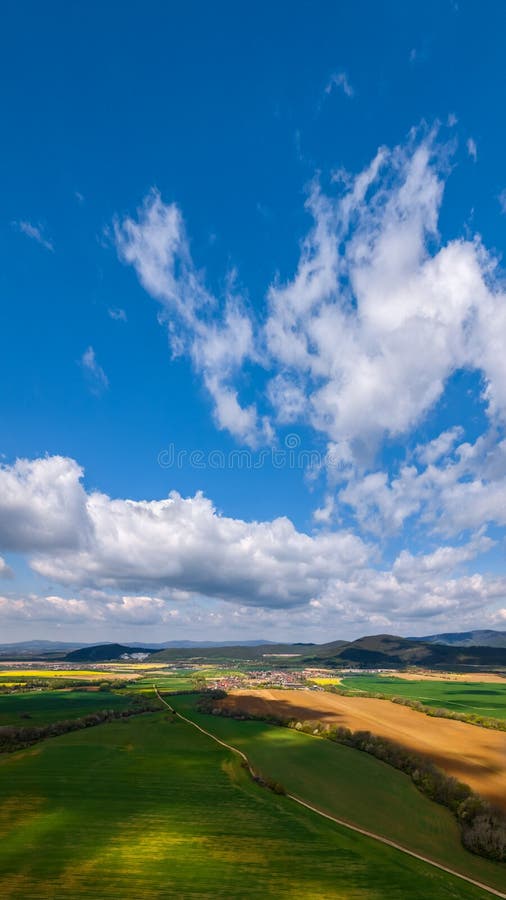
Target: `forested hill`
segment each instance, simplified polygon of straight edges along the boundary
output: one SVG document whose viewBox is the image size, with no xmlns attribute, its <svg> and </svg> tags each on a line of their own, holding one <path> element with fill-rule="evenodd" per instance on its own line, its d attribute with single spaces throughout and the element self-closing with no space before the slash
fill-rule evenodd
<svg viewBox="0 0 506 900">
<path fill-rule="evenodd" d="M 445 644 L 455 646 L 475 646 L 506 647 L 506 632 L 486 629 L 463 632 L 455 632 L 436 634 L 418 638 L 412 638 L 412 640 L 428 643 L 434 643 Z"/>
<path fill-rule="evenodd" d="M 412 640 L 392 635 L 376 635 L 359 639 L 334 650 L 332 645 L 320 645 L 311 655 L 312 659 L 333 666 L 347 665 L 361 667 L 377 667 L 392 668 L 413 666 L 444 668 L 506 666 L 506 648 L 485 646 L 456 646 Z"/>
<path fill-rule="evenodd" d="M 101 662 L 117 660 L 128 657 L 134 658 L 139 658 L 139 655 L 153 654 L 153 649 L 127 646 L 112 643 L 80 648 L 65 655 L 65 660 L 69 662 Z"/>
</svg>

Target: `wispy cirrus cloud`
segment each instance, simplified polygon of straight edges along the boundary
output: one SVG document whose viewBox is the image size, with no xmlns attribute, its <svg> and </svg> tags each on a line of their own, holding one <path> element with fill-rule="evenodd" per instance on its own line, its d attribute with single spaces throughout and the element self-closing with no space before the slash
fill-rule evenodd
<svg viewBox="0 0 506 900">
<path fill-rule="evenodd" d="M 127 320 L 127 315 L 124 309 L 117 307 L 108 309 L 108 314 L 111 319 L 115 321 L 119 321 L 126 322 Z"/>
<path fill-rule="evenodd" d="M 341 91 L 346 97 L 351 98 L 355 95 L 355 91 L 349 80 L 347 73 L 343 71 L 339 71 L 332 74 L 327 83 L 324 90 L 325 94 L 329 95 L 336 90 Z"/>
<path fill-rule="evenodd" d="M 40 222 L 37 226 L 26 220 L 20 220 L 12 223 L 13 227 L 21 233 L 25 235 L 29 238 L 35 241 L 45 249 L 51 252 L 54 252 L 54 244 L 44 233 L 44 229 Z"/>
<path fill-rule="evenodd" d="M 82 356 L 80 362 L 82 368 L 85 373 L 90 389 L 94 394 L 99 394 L 108 389 L 109 385 L 109 380 L 103 369 L 97 361 L 95 351 L 93 347 L 89 346 Z"/>
<path fill-rule="evenodd" d="M 478 157 L 477 145 L 475 140 L 471 137 L 466 141 L 466 146 L 468 154 L 475 163 Z"/>
</svg>

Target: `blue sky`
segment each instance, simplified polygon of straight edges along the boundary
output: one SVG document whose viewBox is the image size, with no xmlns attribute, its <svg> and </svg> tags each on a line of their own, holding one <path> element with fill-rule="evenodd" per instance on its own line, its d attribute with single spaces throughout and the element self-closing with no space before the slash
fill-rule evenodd
<svg viewBox="0 0 506 900">
<path fill-rule="evenodd" d="M 506 304 L 502 258 L 506 226 L 504 4 L 442 1 L 433 3 L 201 4 L 7 4 L 0 43 L 2 130 L 0 392 L 0 624 L 5 640 L 33 637 L 136 639 L 275 637 L 314 640 L 386 631 L 417 635 L 452 628 L 505 625 L 506 416 Z"/>
</svg>

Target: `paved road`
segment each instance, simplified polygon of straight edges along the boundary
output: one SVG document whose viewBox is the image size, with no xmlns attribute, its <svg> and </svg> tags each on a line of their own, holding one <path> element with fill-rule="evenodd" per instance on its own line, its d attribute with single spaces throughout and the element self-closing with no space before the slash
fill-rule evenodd
<svg viewBox="0 0 506 900">
<path fill-rule="evenodd" d="M 380 835 L 362 828 L 347 821 L 331 815 L 312 805 L 293 794 L 285 794 L 288 798 L 322 817 L 348 829 L 366 836 L 381 843 L 389 846 L 403 853 L 428 864 L 504 900 L 506 900 L 506 894 L 496 889 L 469 877 L 429 858 L 406 848 L 399 844 Z M 240 757 L 246 764 L 251 775 L 255 777 L 255 773 L 246 755 L 239 749 L 223 741 L 190 719 L 177 712 L 160 694 L 155 685 L 155 692 L 158 698 L 173 714 L 217 743 Z"/>
</svg>

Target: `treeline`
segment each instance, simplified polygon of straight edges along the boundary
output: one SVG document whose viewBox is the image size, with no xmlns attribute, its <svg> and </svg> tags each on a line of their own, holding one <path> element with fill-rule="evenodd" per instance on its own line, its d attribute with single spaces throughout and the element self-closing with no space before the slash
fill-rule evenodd
<svg viewBox="0 0 506 900">
<path fill-rule="evenodd" d="M 44 739 L 59 736 L 66 733 L 91 727 L 115 720 L 126 718 L 144 713 L 159 711 L 159 707 L 156 701 L 137 701 L 130 707 L 123 710 L 113 710 L 109 709 L 99 710 L 79 718 L 65 720 L 38 726 L 0 726 L 0 753 L 13 751 L 25 748 Z"/>
<path fill-rule="evenodd" d="M 197 692 L 202 695 L 196 705 L 197 711 L 201 713 L 211 714 L 215 711 L 216 701 L 222 700 L 227 697 L 226 691 L 219 689 L 210 689 L 203 692 Z"/>
<path fill-rule="evenodd" d="M 243 760 L 241 766 L 248 771 L 253 781 L 260 786 L 266 788 L 279 795 L 286 795 L 286 789 L 282 784 L 269 777 L 254 772 L 249 763 Z"/>
<path fill-rule="evenodd" d="M 207 703 L 201 711 L 211 712 L 215 715 L 221 715 L 241 720 L 258 720 L 323 737 L 371 755 L 408 775 L 421 793 L 450 810 L 455 816 L 460 827 L 462 844 L 471 852 L 495 861 L 506 862 L 506 814 L 493 806 L 474 792 L 469 786 L 442 772 L 430 760 L 387 738 L 377 736 L 367 731 L 352 731 L 343 727 L 332 728 L 315 721 L 300 722 L 269 715 L 262 716 L 246 712 L 228 710 L 224 707 L 218 707 L 213 703 Z"/>
<path fill-rule="evenodd" d="M 284 786 L 280 783 L 267 776 L 260 775 L 252 772 L 252 777 L 255 782 L 261 786 L 266 788 L 279 795 L 286 795 L 286 790 Z"/>
<path fill-rule="evenodd" d="M 503 720 L 472 713 L 456 712 L 443 707 L 439 708 L 432 708 L 415 699 L 385 694 L 380 692 L 364 691 L 360 690 L 360 697 L 385 700 L 408 707 L 432 717 L 446 718 L 494 730 L 506 731 L 506 720 Z M 356 698 L 358 693 L 333 685 L 325 685 L 324 691 L 344 696 Z"/>
<path fill-rule="evenodd" d="M 199 695 L 203 693 L 203 690 L 199 688 L 190 688 L 188 689 L 179 689 L 170 691 L 164 690 L 159 690 L 158 692 L 162 698 L 166 696 L 193 695 Z"/>
<path fill-rule="evenodd" d="M 131 686 L 136 682 L 133 680 L 126 680 L 120 681 L 116 680 L 97 682 L 97 679 L 76 679 L 58 678 L 42 679 L 30 679 L 25 682 L 19 682 L 12 685 L 0 683 L 0 694 L 13 694 L 26 693 L 36 691 L 56 691 L 71 688 L 78 690 L 94 689 L 98 691 L 113 691 L 122 690 Z"/>
</svg>

